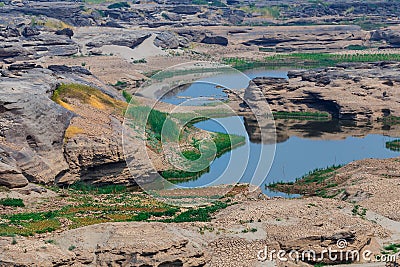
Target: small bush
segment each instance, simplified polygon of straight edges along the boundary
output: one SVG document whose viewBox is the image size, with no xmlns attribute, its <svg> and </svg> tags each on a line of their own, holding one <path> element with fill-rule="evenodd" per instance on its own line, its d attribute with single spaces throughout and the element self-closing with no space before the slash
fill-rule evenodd
<svg viewBox="0 0 400 267">
<path fill-rule="evenodd" d="M 14 207 L 25 207 L 25 206 L 22 199 L 10 198 L 6 198 L 4 199 L 0 199 L 0 205 Z"/>
</svg>

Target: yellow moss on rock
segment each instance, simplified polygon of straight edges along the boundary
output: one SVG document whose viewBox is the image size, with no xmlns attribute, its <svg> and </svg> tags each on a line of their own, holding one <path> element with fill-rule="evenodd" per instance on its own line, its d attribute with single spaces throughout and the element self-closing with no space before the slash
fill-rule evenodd
<svg viewBox="0 0 400 267">
<path fill-rule="evenodd" d="M 117 100 L 107 95 L 99 90 L 86 85 L 78 84 L 74 84 L 61 84 L 56 90 L 53 95 L 52 100 L 70 110 L 74 110 L 72 106 L 66 103 L 65 99 L 69 98 L 76 99 L 95 108 L 100 110 L 104 110 L 109 109 L 117 111 L 122 114 L 127 107 L 127 103 L 123 101 Z"/>
<path fill-rule="evenodd" d="M 65 134 L 65 138 L 68 139 L 69 139 L 79 134 L 85 133 L 83 129 L 76 126 L 69 126 L 66 131 Z"/>
</svg>

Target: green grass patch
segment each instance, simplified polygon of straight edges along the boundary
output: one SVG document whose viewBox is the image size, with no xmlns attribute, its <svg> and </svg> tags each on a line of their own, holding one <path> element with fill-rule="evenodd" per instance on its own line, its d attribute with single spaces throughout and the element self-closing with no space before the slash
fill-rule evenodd
<svg viewBox="0 0 400 267">
<path fill-rule="evenodd" d="M 393 244 L 395 243 L 388 245 L 383 248 L 386 252 L 393 253 L 393 254 L 398 253 L 400 248 L 400 244 Z"/>
<path fill-rule="evenodd" d="M 128 118 L 134 120 L 137 126 L 148 128 L 154 135 L 156 139 L 161 140 L 162 132 L 164 140 L 175 140 L 179 135 L 179 129 L 177 124 L 168 117 L 168 114 L 145 106 L 130 106 L 127 111 Z"/>
<path fill-rule="evenodd" d="M 392 141 L 386 142 L 386 148 L 391 150 L 394 151 L 400 151 L 400 139 L 396 139 L 398 140 L 394 140 Z"/>
<path fill-rule="evenodd" d="M 345 48 L 348 50 L 353 50 L 358 51 L 363 50 L 367 50 L 368 48 L 367 46 L 359 45 L 349 45 Z"/>
<path fill-rule="evenodd" d="M 242 10 L 246 12 L 247 13 L 254 14 L 258 14 L 263 17 L 275 18 L 276 19 L 280 17 L 281 15 L 281 8 L 278 6 L 272 6 L 258 7 L 254 5 L 250 5 L 248 6 L 244 6 L 240 8 Z"/>
<path fill-rule="evenodd" d="M 352 54 L 341 54 L 319 53 L 293 53 L 289 54 L 277 54 L 265 57 L 263 60 L 253 60 L 239 57 L 223 58 L 222 62 L 235 68 L 240 70 L 266 66 L 271 67 L 271 66 L 275 67 L 296 66 L 310 68 L 329 66 L 334 66 L 339 63 L 350 62 L 366 62 L 389 61 L 400 61 L 400 54 L 383 53 L 379 54 L 358 53 Z M 363 48 L 361 47 L 351 46 L 352 50 L 356 48 Z"/>
<path fill-rule="evenodd" d="M 187 211 L 181 213 L 172 219 L 166 220 L 164 221 L 167 222 L 173 222 L 177 223 L 188 222 L 208 222 L 212 219 L 211 215 L 219 210 L 226 208 L 228 204 L 224 202 L 216 201 L 213 205 L 205 207 L 203 207 L 195 209 L 191 209 Z"/>
<path fill-rule="evenodd" d="M 22 199 L 10 198 L 3 198 L 5 199 L 0 199 L 0 205 L 12 207 L 25 207 L 24 203 Z"/>
<path fill-rule="evenodd" d="M 132 99 L 132 95 L 126 91 L 124 90 L 123 89 L 122 94 L 125 99 L 127 103 L 130 103 Z"/>
<path fill-rule="evenodd" d="M 127 87 L 128 85 L 128 83 L 124 81 L 117 81 L 116 83 L 111 86 L 113 86 L 119 89 L 123 89 Z"/>
<path fill-rule="evenodd" d="M 69 186 L 69 190 L 74 190 L 86 193 L 101 194 L 109 194 L 122 193 L 127 191 L 127 190 L 126 186 L 122 185 L 108 185 L 98 186 L 82 182 L 77 182 Z"/>
<path fill-rule="evenodd" d="M 273 112 L 273 115 L 275 119 L 321 119 L 329 119 L 330 117 L 330 115 L 328 113 L 324 112 L 288 112 L 280 111 L 278 112 Z"/>
</svg>

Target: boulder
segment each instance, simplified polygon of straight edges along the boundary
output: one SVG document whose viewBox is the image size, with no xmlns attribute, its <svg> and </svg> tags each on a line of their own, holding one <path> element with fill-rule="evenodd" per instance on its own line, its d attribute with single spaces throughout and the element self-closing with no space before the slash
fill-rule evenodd
<svg viewBox="0 0 400 267">
<path fill-rule="evenodd" d="M 14 27 L 10 26 L 7 26 L 7 27 L 0 30 L 0 36 L 5 37 L 3 38 L 15 37 L 19 37 L 20 35 L 20 33 L 18 29 Z"/>
<path fill-rule="evenodd" d="M 11 158 L 9 154 L 2 148 L 6 148 L 5 147 L 0 145 L 0 185 L 3 186 L 10 188 L 24 187 L 28 184 L 28 180 L 26 178 L 22 173 L 22 172 L 16 165 L 16 164 L 15 160 Z"/>
<path fill-rule="evenodd" d="M 74 34 L 74 33 L 72 29 L 68 28 L 63 28 L 65 29 L 58 30 L 54 33 L 57 35 L 64 35 L 69 37 L 70 39 Z"/>
<path fill-rule="evenodd" d="M 47 67 L 49 69 L 56 73 L 71 73 L 88 75 L 92 75 L 92 73 L 88 70 L 87 69 L 80 66 L 71 66 L 71 67 L 64 65 L 51 65 Z"/>
<path fill-rule="evenodd" d="M 101 26 L 107 27 L 118 28 L 124 28 L 123 26 L 118 23 L 114 21 L 107 21 L 106 23 Z"/>
<path fill-rule="evenodd" d="M 197 6 L 189 5 L 177 5 L 179 6 L 175 6 L 171 11 L 171 12 L 179 14 L 192 15 L 194 15 L 200 12 L 201 12 L 201 8 Z"/>
<path fill-rule="evenodd" d="M 12 71 L 25 70 L 36 68 L 42 67 L 31 62 L 24 62 L 22 63 L 15 63 L 8 66 L 8 70 Z"/>
<path fill-rule="evenodd" d="M 225 46 L 229 45 L 228 44 L 228 39 L 226 37 L 220 36 L 206 36 L 201 42 L 201 43 L 210 44 L 215 44 Z"/>
<path fill-rule="evenodd" d="M 21 34 L 25 37 L 34 36 L 34 35 L 38 35 L 41 33 L 34 27 L 30 27 L 28 26 L 23 29 Z"/>
<path fill-rule="evenodd" d="M 163 12 L 162 14 L 162 18 L 163 17 L 168 20 L 173 21 L 180 21 L 182 20 L 182 16 L 179 15 L 179 14 L 167 12 Z"/>
<path fill-rule="evenodd" d="M 180 40 L 179 40 L 177 35 L 171 32 L 161 32 L 160 34 L 159 32 L 154 40 L 154 45 L 156 45 L 158 47 L 173 49 L 175 49 L 179 47 L 180 45 Z"/>
</svg>

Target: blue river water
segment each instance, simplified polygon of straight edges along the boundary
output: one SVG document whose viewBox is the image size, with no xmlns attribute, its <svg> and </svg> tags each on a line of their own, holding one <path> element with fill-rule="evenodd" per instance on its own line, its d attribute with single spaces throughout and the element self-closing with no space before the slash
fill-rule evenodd
<svg viewBox="0 0 400 267">
<path fill-rule="evenodd" d="M 323 168 L 334 165 L 345 164 L 355 160 L 370 158 L 384 158 L 399 157 L 400 153 L 386 149 L 385 143 L 400 137 L 388 129 L 372 130 L 343 125 L 339 121 L 323 122 L 314 122 L 310 124 L 303 122 L 303 129 L 296 131 L 295 123 L 286 139 L 278 140 L 276 144 L 264 144 L 252 141 L 249 135 L 249 131 L 245 126 L 243 117 L 225 117 L 198 122 L 193 126 L 210 131 L 241 135 L 246 137 L 246 144 L 224 154 L 212 162 L 208 171 L 195 180 L 180 182 L 179 186 L 192 187 L 205 186 L 212 182 L 218 183 L 243 182 L 260 185 L 264 193 L 271 196 L 297 197 L 293 195 L 288 195 L 268 190 L 265 185 L 275 182 L 284 181 L 293 181 L 297 178 L 317 168 Z M 213 86 L 206 86 L 199 84 L 191 86 L 175 95 L 162 100 L 173 104 L 180 104 L 188 97 L 214 97 L 220 99 L 226 97 L 222 90 Z M 287 78 L 287 70 L 267 70 L 259 69 L 246 72 L 250 79 L 259 76 Z M 216 177 L 224 177 L 219 182 L 215 182 Z M 261 152 L 271 156 L 260 157 Z M 331 132 L 325 129 L 337 129 Z M 319 136 L 313 133 L 321 133 Z"/>
</svg>

